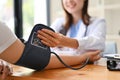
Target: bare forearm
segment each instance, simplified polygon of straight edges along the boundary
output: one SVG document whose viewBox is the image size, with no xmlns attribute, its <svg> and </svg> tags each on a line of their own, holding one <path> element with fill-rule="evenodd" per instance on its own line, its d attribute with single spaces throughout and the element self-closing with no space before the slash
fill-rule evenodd
<svg viewBox="0 0 120 80">
<path fill-rule="evenodd" d="M 64 62 L 68 65 L 75 65 L 80 64 L 84 61 L 86 60 L 87 56 L 85 55 L 77 56 L 73 56 L 69 55 L 71 56 L 65 55 L 59 55 Z M 47 69 L 60 68 L 65 66 L 59 61 L 55 55 L 52 55 L 49 63 L 47 67 L 45 68 Z"/>
<path fill-rule="evenodd" d="M 101 51 L 89 51 L 91 52 L 87 52 L 81 55 L 76 56 L 70 55 L 59 55 L 64 62 L 68 65 L 75 65 L 83 63 L 89 56 L 90 60 L 91 61 L 95 61 L 101 58 L 98 56 L 100 52 Z M 59 61 L 55 55 L 52 55 L 49 63 L 47 67 L 45 68 L 47 69 L 60 68 L 65 66 Z"/>
<path fill-rule="evenodd" d="M 66 37 L 63 37 L 61 43 L 61 44 L 63 47 L 67 46 L 65 47 L 76 48 L 74 49 L 78 48 L 79 45 L 77 40 L 75 39 L 70 38 Z"/>
</svg>

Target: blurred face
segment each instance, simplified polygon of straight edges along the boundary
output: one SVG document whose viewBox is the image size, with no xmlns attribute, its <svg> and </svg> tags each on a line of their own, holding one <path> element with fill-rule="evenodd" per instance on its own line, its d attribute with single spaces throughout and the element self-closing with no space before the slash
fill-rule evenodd
<svg viewBox="0 0 120 80">
<path fill-rule="evenodd" d="M 84 3 L 85 0 L 62 0 L 64 9 L 69 13 L 72 14 L 79 13 L 79 15 L 82 11 L 82 10 Z"/>
</svg>

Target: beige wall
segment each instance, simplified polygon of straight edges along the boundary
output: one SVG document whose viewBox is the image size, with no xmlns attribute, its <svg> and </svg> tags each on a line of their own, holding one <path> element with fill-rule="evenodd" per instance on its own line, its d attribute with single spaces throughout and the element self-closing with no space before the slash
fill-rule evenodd
<svg viewBox="0 0 120 80">
<path fill-rule="evenodd" d="M 61 4 L 61 0 L 51 0 L 51 24 L 56 18 L 61 17 L 64 15 L 63 10 Z"/>
</svg>

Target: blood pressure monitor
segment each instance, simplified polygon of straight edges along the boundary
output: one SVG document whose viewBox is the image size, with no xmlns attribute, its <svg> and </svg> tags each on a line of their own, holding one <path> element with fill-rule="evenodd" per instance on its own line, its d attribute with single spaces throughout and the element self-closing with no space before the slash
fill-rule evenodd
<svg viewBox="0 0 120 80">
<path fill-rule="evenodd" d="M 106 58 L 107 58 L 107 69 L 113 71 L 120 71 L 120 54 L 107 54 L 103 56 Z"/>
</svg>

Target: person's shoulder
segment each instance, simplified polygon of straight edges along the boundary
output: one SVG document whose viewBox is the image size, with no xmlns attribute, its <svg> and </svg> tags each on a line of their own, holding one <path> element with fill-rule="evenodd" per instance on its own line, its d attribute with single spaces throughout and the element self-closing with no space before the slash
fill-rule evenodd
<svg viewBox="0 0 120 80">
<path fill-rule="evenodd" d="M 6 27 L 6 24 L 4 22 L 0 21 L 0 28 L 2 28 Z"/>
<path fill-rule="evenodd" d="M 1 21 L 0 22 L 0 26 L 3 25 L 5 25 L 5 23 Z"/>
<path fill-rule="evenodd" d="M 58 18 L 54 21 L 57 22 L 64 22 L 66 20 L 62 17 Z"/>
<path fill-rule="evenodd" d="M 96 23 L 101 22 L 105 22 L 105 19 L 104 18 L 92 17 L 90 19 L 91 24 L 92 23 Z"/>
<path fill-rule="evenodd" d="M 100 26 L 106 27 L 106 22 L 104 18 L 93 17 L 90 19 L 90 23 L 89 26 L 94 27 L 98 26 L 99 28 L 99 26 L 102 27 Z"/>
<path fill-rule="evenodd" d="M 51 27 L 55 27 L 62 26 L 64 24 L 65 20 L 64 18 L 57 18 L 51 25 Z"/>
</svg>

